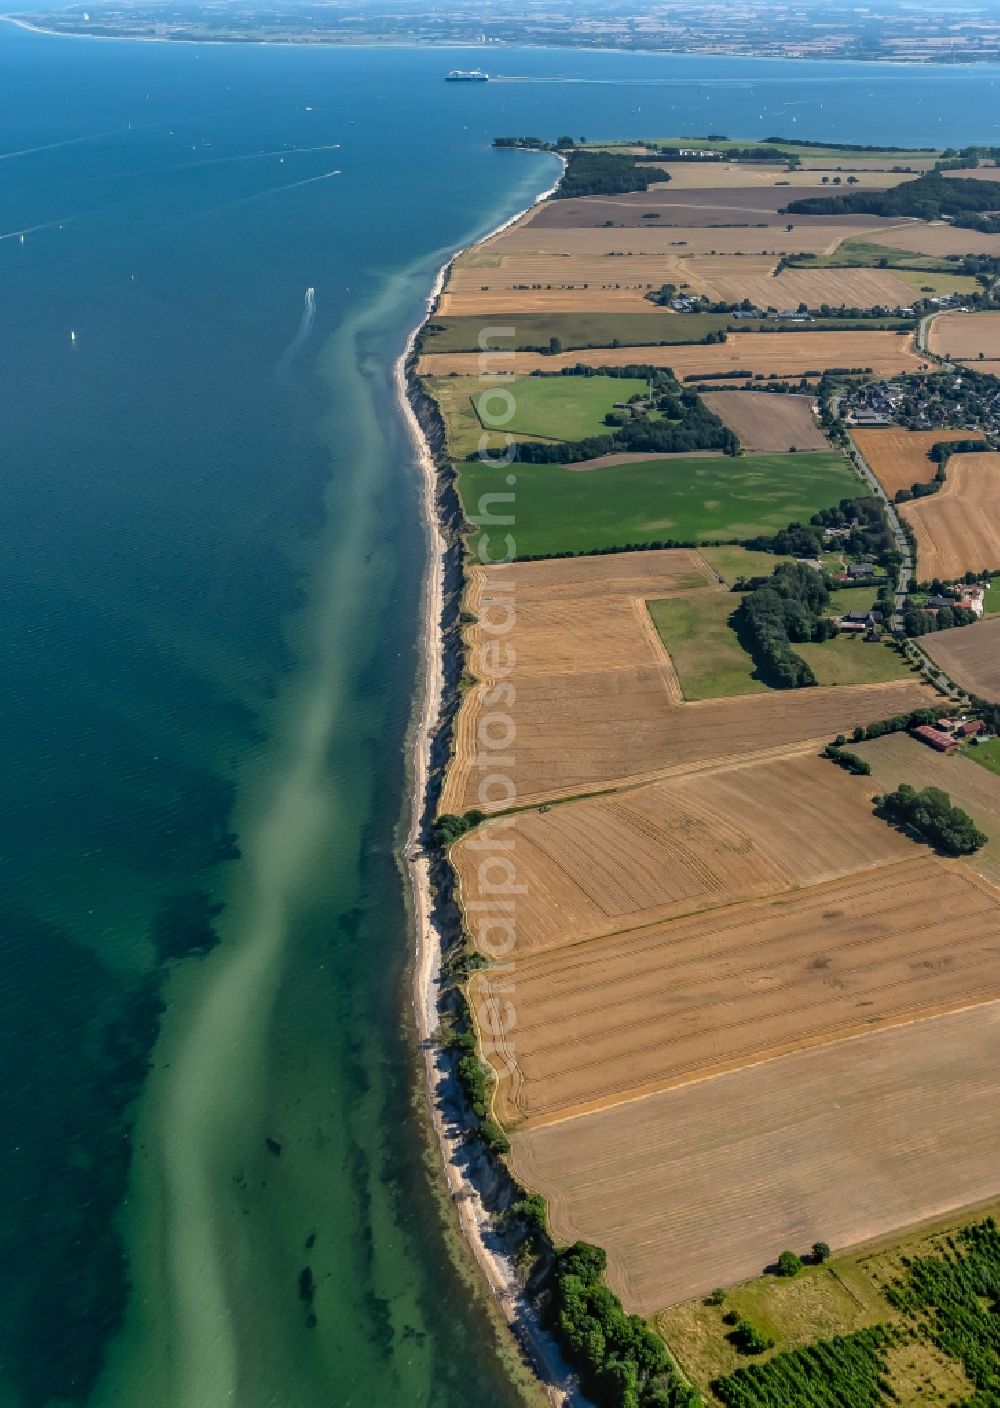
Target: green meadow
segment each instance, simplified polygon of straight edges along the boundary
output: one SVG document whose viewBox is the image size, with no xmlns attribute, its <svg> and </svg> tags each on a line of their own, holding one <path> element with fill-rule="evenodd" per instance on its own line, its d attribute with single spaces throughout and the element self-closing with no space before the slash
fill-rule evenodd
<svg viewBox="0 0 1000 1408">
<path fill-rule="evenodd" d="M 630 397 L 647 393 L 649 384 L 643 379 L 597 375 L 593 376 L 549 376 L 520 378 L 511 389 L 502 385 L 485 389 L 477 379 L 469 377 L 472 403 L 483 429 L 555 440 L 575 441 L 606 432 L 604 418 L 617 402 L 628 401 Z"/>
<path fill-rule="evenodd" d="M 504 507 L 515 520 L 510 527 L 518 556 L 550 556 L 562 553 L 584 553 L 615 546 L 640 545 L 667 539 L 692 543 L 744 539 L 775 532 L 793 521 L 806 521 L 815 512 L 861 492 L 858 479 L 841 454 L 826 452 L 813 454 L 781 454 L 746 457 L 692 456 L 610 465 L 590 470 L 573 470 L 561 465 L 516 463 L 502 468 L 472 461 L 458 465 L 458 486 L 467 518 L 475 517 L 482 496 L 497 491 L 515 495 Z"/>
</svg>

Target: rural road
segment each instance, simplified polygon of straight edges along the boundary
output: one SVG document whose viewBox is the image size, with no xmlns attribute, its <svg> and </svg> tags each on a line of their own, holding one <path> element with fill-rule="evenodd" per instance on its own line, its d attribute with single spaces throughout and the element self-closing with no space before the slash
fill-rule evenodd
<svg viewBox="0 0 1000 1408">
<path fill-rule="evenodd" d="M 936 361 L 944 360 L 929 351 L 928 339 L 931 323 L 940 316 L 940 312 L 934 312 L 919 318 L 916 334 L 916 348 L 919 353 Z"/>
</svg>

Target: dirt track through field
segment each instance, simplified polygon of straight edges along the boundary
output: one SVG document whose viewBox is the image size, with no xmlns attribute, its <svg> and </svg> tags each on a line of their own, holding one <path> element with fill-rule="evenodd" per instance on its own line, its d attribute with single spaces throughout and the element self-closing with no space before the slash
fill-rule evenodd
<svg viewBox="0 0 1000 1408">
<path fill-rule="evenodd" d="M 526 1185 L 546 1195 L 554 1234 L 562 1242 L 583 1238 L 608 1249 L 608 1280 L 630 1311 L 645 1314 L 758 1274 L 787 1246 L 805 1250 L 815 1239 L 844 1247 L 996 1196 L 1000 1151 L 1000 1006 L 992 1003 L 786 1057 L 598 1113 L 512 1136 L 514 1169 Z"/>
</svg>

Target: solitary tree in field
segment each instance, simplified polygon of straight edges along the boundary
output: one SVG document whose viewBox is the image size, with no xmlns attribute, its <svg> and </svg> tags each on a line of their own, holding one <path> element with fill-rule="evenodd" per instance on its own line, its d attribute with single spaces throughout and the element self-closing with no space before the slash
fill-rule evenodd
<svg viewBox="0 0 1000 1408">
<path fill-rule="evenodd" d="M 821 1264 L 826 1262 L 830 1258 L 831 1252 L 830 1246 L 824 1242 L 819 1241 L 812 1244 L 812 1253 L 814 1261 Z"/>
<path fill-rule="evenodd" d="M 777 1275 L 789 1278 L 796 1276 L 802 1268 L 802 1261 L 793 1251 L 785 1250 L 779 1256 L 777 1262 Z"/>
</svg>

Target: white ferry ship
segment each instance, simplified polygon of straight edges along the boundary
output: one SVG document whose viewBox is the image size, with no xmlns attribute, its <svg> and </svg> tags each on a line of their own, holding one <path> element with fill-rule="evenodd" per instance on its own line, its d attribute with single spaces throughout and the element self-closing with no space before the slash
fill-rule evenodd
<svg viewBox="0 0 1000 1408">
<path fill-rule="evenodd" d="M 489 81 L 489 74 L 481 70 L 461 70 L 457 69 L 449 72 L 446 76 L 446 81 L 453 82 L 484 82 Z"/>
</svg>

